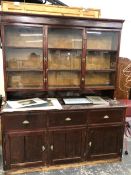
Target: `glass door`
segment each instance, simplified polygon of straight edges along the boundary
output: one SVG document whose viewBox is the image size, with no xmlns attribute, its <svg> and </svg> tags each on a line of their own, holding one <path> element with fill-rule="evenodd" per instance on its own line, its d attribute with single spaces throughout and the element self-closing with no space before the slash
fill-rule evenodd
<svg viewBox="0 0 131 175">
<path fill-rule="evenodd" d="M 48 33 L 48 87 L 49 89 L 60 88 L 80 88 L 81 70 L 82 47 L 82 31 L 81 29 L 63 28 L 49 28 Z"/>
<path fill-rule="evenodd" d="M 115 78 L 117 61 L 118 41 L 119 33 L 114 31 L 115 32 L 105 31 L 98 31 L 88 30 L 86 31 L 87 37 L 87 45 L 86 62 L 86 66 L 85 83 L 85 87 L 94 88 L 98 88 L 113 89 L 115 85 Z"/>
<path fill-rule="evenodd" d="M 6 63 L 7 83 L 7 89 L 39 89 L 43 88 L 43 36 L 43 27 L 27 26 L 14 26 L 9 25 L 5 26 L 5 51 Z"/>
</svg>

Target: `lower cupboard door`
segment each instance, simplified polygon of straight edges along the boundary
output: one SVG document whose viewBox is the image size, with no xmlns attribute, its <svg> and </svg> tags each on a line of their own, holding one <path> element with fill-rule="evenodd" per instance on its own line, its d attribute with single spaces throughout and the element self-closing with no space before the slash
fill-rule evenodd
<svg viewBox="0 0 131 175">
<path fill-rule="evenodd" d="M 84 129 L 67 129 L 69 130 L 64 130 L 50 131 L 49 134 L 49 147 L 50 163 L 53 164 L 69 163 L 74 162 L 78 162 L 84 159 L 84 154 L 85 140 L 86 130 Z"/>
<path fill-rule="evenodd" d="M 22 165 L 23 163 L 23 167 L 25 165 L 32 164 L 45 163 L 46 155 L 45 135 L 43 132 L 42 132 L 35 132 L 37 133 L 19 134 L 9 134 L 8 137 L 9 140 L 8 141 L 9 152 L 7 158 L 7 163 L 11 165 L 12 166 L 17 164 L 18 165 Z"/>
</svg>

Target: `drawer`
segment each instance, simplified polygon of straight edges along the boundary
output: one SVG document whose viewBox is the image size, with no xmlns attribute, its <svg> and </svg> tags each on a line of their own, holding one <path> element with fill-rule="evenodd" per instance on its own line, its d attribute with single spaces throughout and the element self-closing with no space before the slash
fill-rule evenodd
<svg viewBox="0 0 131 175">
<path fill-rule="evenodd" d="M 2 122 L 4 129 L 16 130 L 17 129 L 37 129 L 46 127 L 46 115 L 43 113 L 26 113 L 22 114 L 16 113 L 18 114 L 8 114 L 3 116 L 2 118 Z"/>
<path fill-rule="evenodd" d="M 89 111 L 88 121 L 88 125 L 89 124 L 106 123 L 119 122 L 121 122 L 123 121 L 124 114 L 124 110 L 120 109 L 100 109 L 102 110 L 98 109 L 100 110 L 93 110 Z"/>
<path fill-rule="evenodd" d="M 86 124 L 86 114 L 85 112 L 77 111 L 79 112 L 73 111 L 66 112 L 68 111 L 64 112 L 51 112 L 49 115 L 49 119 L 48 123 L 50 127 L 59 126 L 64 126 L 77 125 L 81 125 Z"/>
</svg>

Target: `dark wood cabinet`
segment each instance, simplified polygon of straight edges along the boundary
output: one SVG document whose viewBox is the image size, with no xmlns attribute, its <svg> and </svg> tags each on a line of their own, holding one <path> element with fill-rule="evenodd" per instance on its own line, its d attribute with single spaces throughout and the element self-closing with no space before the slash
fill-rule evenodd
<svg viewBox="0 0 131 175">
<path fill-rule="evenodd" d="M 14 99 L 32 97 L 42 97 L 46 95 L 49 96 L 48 92 L 54 92 L 53 96 L 56 96 L 56 90 L 61 92 L 66 91 L 81 91 L 87 94 L 91 93 L 112 98 L 115 96 L 116 85 L 117 79 L 118 59 L 120 44 L 121 31 L 124 20 L 121 20 L 84 18 L 76 17 L 65 17 L 57 16 L 22 14 L 18 13 L 0 12 L 1 22 L 1 33 L 3 53 L 4 62 L 5 88 L 7 99 Z"/>
<path fill-rule="evenodd" d="M 1 111 L 2 135 L 3 156 L 4 168 L 6 170 L 16 167 L 22 167 L 40 165 L 51 165 L 92 160 L 99 160 L 105 158 L 112 158 L 116 157 L 120 159 L 122 152 L 124 129 L 125 111 L 126 107 L 121 104 L 107 105 L 95 105 L 91 104 L 77 105 L 65 105 L 62 98 L 79 98 L 89 96 L 99 96 L 111 99 L 115 97 L 116 89 L 118 62 L 119 51 L 122 26 L 124 21 L 122 20 L 84 18 L 80 17 L 73 17 L 25 14 L 19 13 L 0 12 L 0 17 L 1 21 L 0 25 L 4 67 L 4 79 L 6 98 L 8 100 L 15 100 L 39 97 L 43 99 L 52 98 L 57 98 L 62 106 L 62 110 L 34 110 L 6 112 Z"/>
<path fill-rule="evenodd" d="M 4 165 L 4 169 L 11 169 L 11 168 L 41 165 L 53 165 L 67 163 L 79 162 L 93 160 L 98 160 L 112 158 L 116 158 L 121 159 L 122 155 L 123 143 L 124 127 L 125 107 L 121 105 L 113 106 L 114 107 L 108 106 L 107 107 L 96 105 L 69 105 L 67 110 L 64 109 L 60 111 L 38 111 L 40 112 L 32 111 L 30 113 L 30 117 L 28 117 L 28 112 L 10 112 L 2 113 L 1 117 L 2 127 L 2 137 Z M 67 108 L 67 106 L 63 104 L 63 108 Z M 36 125 L 32 122 L 36 119 Z M 24 125 L 23 120 L 26 121 Z"/>
</svg>

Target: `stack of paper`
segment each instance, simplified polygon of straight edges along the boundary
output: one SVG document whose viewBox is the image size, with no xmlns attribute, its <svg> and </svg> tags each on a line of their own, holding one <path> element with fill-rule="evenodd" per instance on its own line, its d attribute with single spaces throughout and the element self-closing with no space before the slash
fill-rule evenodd
<svg viewBox="0 0 131 175">
<path fill-rule="evenodd" d="M 109 102 L 108 102 L 99 96 L 86 96 L 86 98 L 92 102 L 94 104 L 102 104 L 109 105 Z"/>
<path fill-rule="evenodd" d="M 2 110 L 4 112 L 20 111 L 36 110 L 45 110 L 56 109 L 60 109 L 58 110 L 62 109 L 62 107 L 58 100 L 55 98 L 48 98 L 47 100 L 43 100 L 39 98 L 33 98 L 29 99 L 22 100 L 12 101 L 7 101 L 6 105 L 5 106 Z"/>
</svg>

